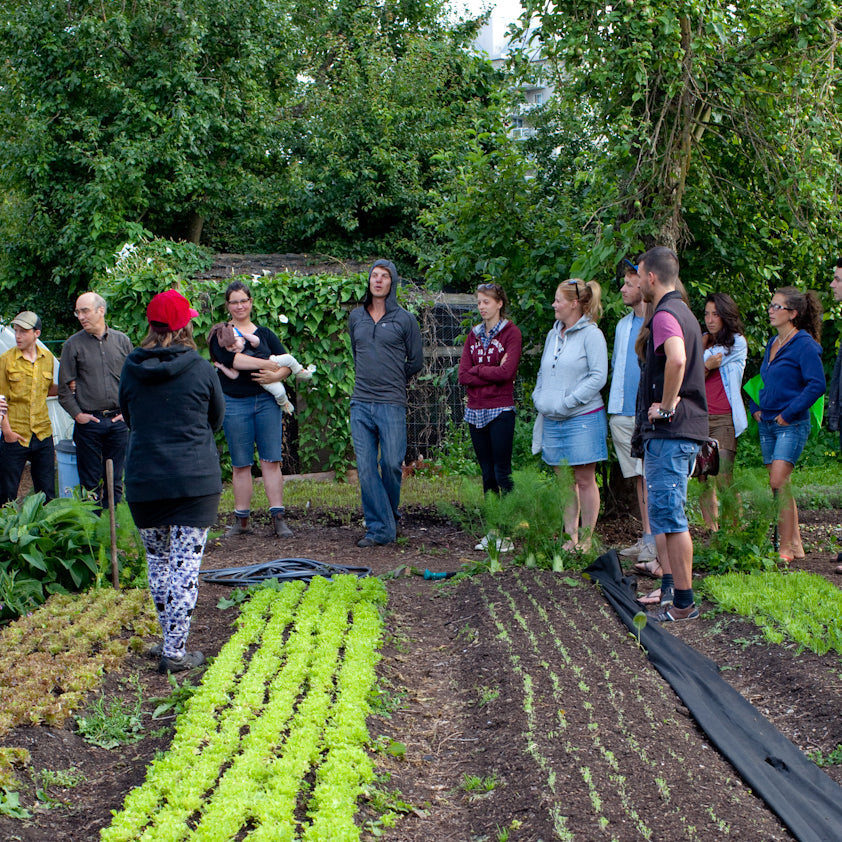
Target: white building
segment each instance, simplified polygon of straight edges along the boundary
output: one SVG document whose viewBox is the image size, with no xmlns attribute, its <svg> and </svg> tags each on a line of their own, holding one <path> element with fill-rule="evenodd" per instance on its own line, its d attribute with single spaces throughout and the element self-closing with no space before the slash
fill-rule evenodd
<svg viewBox="0 0 842 842">
<path fill-rule="evenodd" d="M 502 66 L 506 61 L 513 47 L 517 43 L 510 38 L 509 29 L 523 11 L 518 0 L 502 0 L 493 7 L 490 19 L 481 29 L 474 43 L 475 50 L 487 55 L 494 66 Z M 534 78 L 531 82 L 520 84 L 519 90 L 523 100 L 510 116 L 511 135 L 516 138 L 526 138 L 535 132 L 530 122 L 530 114 L 553 96 L 554 86 L 542 77 L 543 62 L 537 47 L 532 50 L 532 64 L 535 71 Z"/>
</svg>

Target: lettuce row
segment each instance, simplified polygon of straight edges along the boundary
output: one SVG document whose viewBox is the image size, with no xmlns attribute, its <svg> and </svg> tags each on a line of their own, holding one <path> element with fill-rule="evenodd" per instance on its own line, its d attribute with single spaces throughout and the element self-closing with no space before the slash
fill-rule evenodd
<svg viewBox="0 0 842 842">
<path fill-rule="evenodd" d="M 369 740 L 365 722 L 383 626 L 378 609 L 385 601 L 385 590 L 378 580 L 341 576 L 332 582 L 319 578 L 306 587 L 301 583 L 286 584 L 282 590 L 258 589 L 238 618 L 238 629 L 205 674 L 202 685 L 176 723 L 176 734 L 169 753 L 150 766 L 145 784 L 128 795 L 123 808 L 100 838 L 106 841 L 230 840 L 248 829 L 248 840 L 359 840 L 359 832 L 353 821 L 360 789 L 374 774 L 365 747 Z M 305 780 L 315 779 L 312 799 Z"/>
</svg>

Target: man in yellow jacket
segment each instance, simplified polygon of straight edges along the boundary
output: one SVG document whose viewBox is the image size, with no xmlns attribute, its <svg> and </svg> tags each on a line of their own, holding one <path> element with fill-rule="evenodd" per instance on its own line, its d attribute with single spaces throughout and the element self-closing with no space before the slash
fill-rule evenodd
<svg viewBox="0 0 842 842">
<path fill-rule="evenodd" d="M 41 319 L 32 311 L 24 311 L 11 320 L 15 332 L 16 346 L 0 356 L 0 394 L 6 397 L 8 408 L 1 421 L 2 439 L 0 446 L 0 504 L 16 498 L 25 462 L 30 462 L 34 491 L 43 491 L 48 500 L 55 498 L 55 459 L 52 430 L 47 407 L 47 396 L 57 394 L 57 387 L 54 382 L 54 359 L 52 354 L 37 343 L 42 327 Z"/>
</svg>

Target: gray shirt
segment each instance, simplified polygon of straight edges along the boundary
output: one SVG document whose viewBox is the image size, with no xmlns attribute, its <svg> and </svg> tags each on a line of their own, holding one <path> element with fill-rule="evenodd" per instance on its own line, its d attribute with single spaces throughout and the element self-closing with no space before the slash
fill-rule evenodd
<svg viewBox="0 0 842 842">
<path fill-rule="evenodd" d="M 119 408 L 118 393 L 121 372 L 126 358 L 133 349 L 131 341 L 125 334 L 108 327 L 101 338 L 81 330 L 65 341 L 60 360 L 58 396 L 60 404 L 71 417 L 75 418 L 80 412 L 111 411 Z M 76 382 L 75 394 L 70 388 L 71 380 Z"/>
</svg>

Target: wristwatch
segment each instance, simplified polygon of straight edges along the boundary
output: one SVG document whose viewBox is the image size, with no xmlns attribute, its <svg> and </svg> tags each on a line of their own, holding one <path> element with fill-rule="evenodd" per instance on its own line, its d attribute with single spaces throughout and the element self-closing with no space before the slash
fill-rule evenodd
<svg viewBox="0 0 842 842">
<path fill-rule="evenodd" d="M 675 414 L 675 409 L 665 409 L 661 406 L 658 410 L 658 414 L 660 418 L 667 420 L 672 419 Z"/>
</svg>

